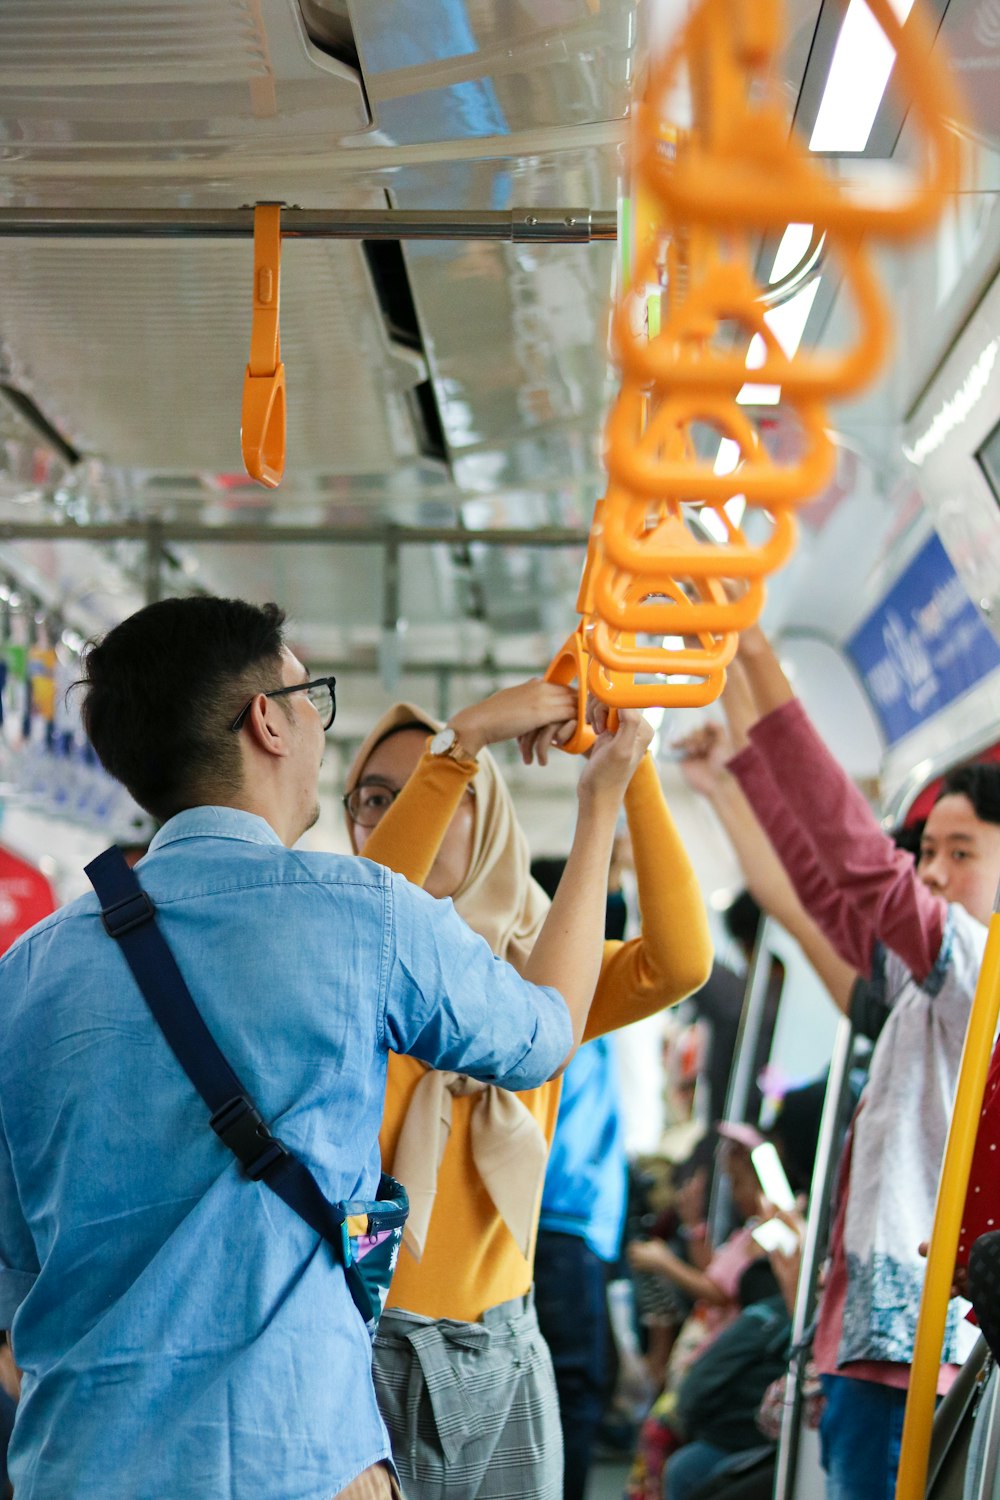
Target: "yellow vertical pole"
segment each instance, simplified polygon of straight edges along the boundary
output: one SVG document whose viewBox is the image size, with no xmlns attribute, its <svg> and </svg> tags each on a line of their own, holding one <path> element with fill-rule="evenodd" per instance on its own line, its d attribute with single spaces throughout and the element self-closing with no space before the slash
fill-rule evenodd
<svg viewBox="0 0 1000 1500">
<path fill-rule="evenodd" d="M 968 1181 L 1000 1004 L 1000 915 L 995 908 L 989 927 L 985 952 L 965 1038 L 952 1117 L 939 1184 L 905 1413 L 895 1500 L 925 1500 L 928 1458 L 940 1359 Z"/>
</svg>

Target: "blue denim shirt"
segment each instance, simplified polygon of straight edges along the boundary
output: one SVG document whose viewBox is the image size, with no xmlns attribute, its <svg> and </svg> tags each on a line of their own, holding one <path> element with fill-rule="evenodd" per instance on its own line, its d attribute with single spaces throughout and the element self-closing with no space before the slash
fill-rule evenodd
<svg viewBox="0 0 1000 1500">
<path fill-rule="evenodd" d="M 328 1246 L 263 1185 L 250 1183 L 209 1127 L 206 1108 L 170 1051 L 88 894 L 35 927 L 0 960 L 4 1044 L 0 1052 L 0 1326 L 13 1326 L 14 1351 L 26 1375 L 11 1448 L 11 1474 L 19 1500 L 325 1500 L 390 1450 L 372 1390 L 369 1339 Z M 378 1137 L 389 1049 L 519 1090 L 537 1087 L 557 1068 L 572 1042 L 568 1013 L 559 994 L 523 982 L 453 910 L 363 859 L 286 850 L 264 820 L 238 810 L 203 806 L 178 815 L 157 835 L 139 870 L 167 941 L 213 1035 L 269 1123 L 306 1160 L 330 1200 L 374 1196 L 380 1172 Z"/>
</svg>

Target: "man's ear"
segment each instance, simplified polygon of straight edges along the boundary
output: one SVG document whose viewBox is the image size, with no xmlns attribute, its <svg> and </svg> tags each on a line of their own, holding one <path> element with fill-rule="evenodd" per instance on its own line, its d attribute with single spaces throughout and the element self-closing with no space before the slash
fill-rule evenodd
<svg viewBox="0 0 1000 1500">
<path fill-rule="evenodd" d="M 255 698 L 247 716 L 246 725 L 256 748 L 271 756 L 284 757 L 290 752 L 290 722 L 280 706 L 264 694 L 259 692 Z"/>
</svg>

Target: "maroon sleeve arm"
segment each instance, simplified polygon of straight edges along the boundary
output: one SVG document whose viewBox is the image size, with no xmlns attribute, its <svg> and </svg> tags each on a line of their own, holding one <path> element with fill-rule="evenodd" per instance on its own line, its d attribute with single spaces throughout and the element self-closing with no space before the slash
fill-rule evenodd
<svg viewBox="0 0 1000 1500">
<path fill-rule="evenodd" d="M 727 768 L 734 776 L 790 878 L 802 905 L 840 956 L 863 975 L 870 975 L 875 935 L 872 929 L 858 921 L 849 903 L 831 882 L 823 869 L 811 840 L 787 807 L 769 766 L 754 744 L 750 743 L 728 762 Z"/>
<path fill-rule="evenodd" d="M 798 700 L 792 700 L 766 715 L 751 728 L 751 743 L 767 764 L 784 806 L 809 840 L 821 868 L 862 928 L 900 957 L 920 983 L 929 975 L 937 958 L 943 937 L 947 907 L 942 899 L 933 895 L 917 878 L 912 856 L 898 849 L 879 826 L 863 796 L 825 746 Z"/>
</svg>

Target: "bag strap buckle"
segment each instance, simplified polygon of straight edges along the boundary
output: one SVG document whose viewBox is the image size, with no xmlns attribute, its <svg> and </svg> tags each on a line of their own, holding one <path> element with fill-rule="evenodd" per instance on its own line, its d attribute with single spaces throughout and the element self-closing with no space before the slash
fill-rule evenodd
<svg viewBox="0 0 1000 1500">
<path fill-rule="evenodd" d="M 279 1160 L 288 1158 L 290 1154 L 282 1142 L 271 1134 L 262 1117 L 245 1095 L 239 1095 L 228 1101 L 211 1117 L 210 1123 L 212 1128 L 227 1147 L 239 1160 L 244 1174 L 252 1181 L 260 1181 Z"/>
<path fill-rule="evenodd" d="M 154 919 L 155 915 L 155 907 L 145 891 L 140 890 L 102 909 L 101 915 L 104 928 L 108 935 L 117 940 L 127 933 Z"/>
</svg>

